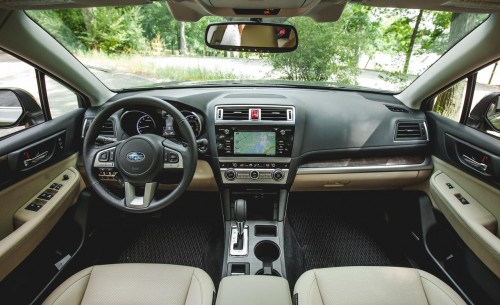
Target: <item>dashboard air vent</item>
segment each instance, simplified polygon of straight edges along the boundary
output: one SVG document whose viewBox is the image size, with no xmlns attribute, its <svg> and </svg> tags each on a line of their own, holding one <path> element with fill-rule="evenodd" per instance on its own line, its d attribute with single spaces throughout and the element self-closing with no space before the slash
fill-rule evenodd
<svg viewBox="0 0 500 305">
<path fill-rule="evenodd" d="M 249 118 L 249 108 L 247 107 L 240 107 L 238 108 L 234 107 L 228 108 L 230 107 L 226 108 L 219 108 L 219 111 L 221 111 L 221 116 L 220 116 L 222 120 L 248 120 Z"/>
<path fill-rule="evenodd" d="M 263 105 L 225 105 L 223 106 L 216 106 L 215 112 L 216 121 L 249 121 L 253 122 L 260 121 L 272 121 L 295 122 L 295 109 L 293 106 Z"/>
<path fill-rule="evenodd" d="M 283 121 L 287 121 L 287 112 L 291 109 L 283 108 L 262 108 L 261 111 L 261 120 Z"/>
<path fill-rule="evenodd" d="M 396 127 L 395 140 L 398 141 L 405 141 L 424 140 L 428 140 L 427 134 L 427 130 L 425 122 L 421 121 L 409 121 L 405 122 L 401 121 L 396 123 Z"/>
<path fill-rule="evenodd" d="M 114 123 L 112 119 L 108 119 L 101 128 L 100 133 L 99 131 L 99 136 L 103 136 L 113 138 L 115 135 L 114 127 Z M 93 120 L 93 118 L 85 118 L 83 127 L 82 132 L 82 138 L 84 138 Z"/>
<path fill-rule="evenodd" d="M 390 105 L 385 104 L 387 105 L 384 105 L 391 111 L 393 112 L 408 113 L 410 112 L 406 109 L 402 107 Z"/>
<path fill-rule="evenodd" d="M 104 136 L 109 136 L 113 137 L 115 133 L 114 132 L 114 124 L 112 120 L 108 119 L 103 125 L 100 130 L 99 135 Z"/>
</svg>

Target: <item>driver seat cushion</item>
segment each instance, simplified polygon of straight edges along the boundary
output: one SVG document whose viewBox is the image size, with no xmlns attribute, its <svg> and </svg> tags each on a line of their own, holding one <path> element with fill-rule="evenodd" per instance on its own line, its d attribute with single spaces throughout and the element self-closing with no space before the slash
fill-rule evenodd
<svg viewBox="0 0 500 305">
<path fill-rule="evenodd" d="M 183 305 L 211 305 L 215 289 L 212 281 L 208 274 L 199 268 L 164 264 L 115 264 L 111 265 L 100 265 L 87 268 L 73 275 L 60 285 L 45 301 L 43 305 L 52 304 L 56 305 L 89 304 L 156 304 Z"/>
<path fill-rule="evenodd" d="M 442 281 L 433 275 L 421 270 L 411 268 L 391 267 L 356 266 L 354 267 L 339 267 L 309 270 L 300 277 L 295 285 L 294 294 L 297 294 L 299 305 L 335 305 L 340 304 L 345 305 L 349 304 L 364 305 L 387 304 L 410 305 L 467 305 L 455 291 Z"/>
</svg>

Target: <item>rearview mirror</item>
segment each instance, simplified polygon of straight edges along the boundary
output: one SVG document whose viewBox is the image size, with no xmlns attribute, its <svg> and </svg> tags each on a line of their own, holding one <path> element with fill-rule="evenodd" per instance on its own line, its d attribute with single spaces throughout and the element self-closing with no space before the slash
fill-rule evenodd
<svg viewBox="0 0 500 305">
<path fill-rule="evenodd" d="M 231 51 L 252 52 L 261 52 L 274 53 L 289 52 L 295 50 L 298 44 L 298 38 L 296 28 L 290 25 L 265 23 L 251 22 L 225 22 L 223 23 L 215 23 L 208 25 L 206 30 L 205 41 L 209 47 L 216 49 Z"/>
</svg>

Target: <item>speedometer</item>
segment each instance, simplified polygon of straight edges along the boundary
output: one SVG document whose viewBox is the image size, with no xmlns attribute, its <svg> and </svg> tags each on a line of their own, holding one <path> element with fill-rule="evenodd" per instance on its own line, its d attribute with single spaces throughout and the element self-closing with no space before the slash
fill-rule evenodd
<svg viewBox="0 0 500 305">
<path fill-rule="evenodd" d="M 152 117 L 146 113 L 137 120 L 136 127 L 137 133 L 139 134 L 156 133 L 157 129 L 156 128 L 156 124 Z"/>
<path fill-rule="evenodd" d="M 196 113 L 189 111 L 181 111 L 182 113 L 185 117 L 187 121 L 190 125 L 195 135 L 195 137 L 199 137 L 201 135 L 202 129 L 202 123 L 200 118 Z"/>
</svg>

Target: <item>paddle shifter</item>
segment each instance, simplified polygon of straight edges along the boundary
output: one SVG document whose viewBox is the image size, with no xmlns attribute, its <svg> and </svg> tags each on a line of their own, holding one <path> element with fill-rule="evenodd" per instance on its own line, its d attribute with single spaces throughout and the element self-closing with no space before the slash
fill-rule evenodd
<svg viewBox="0 0 500 305">
<path fill-rule="evenodd" d="M 234 206 L 234 219 L 236 223 L 236 227 L 232 227 L 231 238 L 231 247 L 230 254 L 235 256 L 248 254 L 248 228 L 245 227 L 245 224 L 247 216 L 246 201 L 243 199 L 236 199 Z"/>
</svg>

